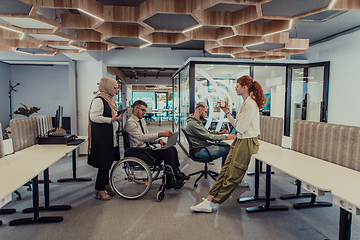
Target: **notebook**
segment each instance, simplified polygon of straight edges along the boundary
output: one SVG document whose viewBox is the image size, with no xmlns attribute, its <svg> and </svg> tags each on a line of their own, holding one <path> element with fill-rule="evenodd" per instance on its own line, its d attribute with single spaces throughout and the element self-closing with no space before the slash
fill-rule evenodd
<svg viewBox="0 0 360 240">
<path fill-rule="evenodd" d="M 174 132 L 172 136 L 169 138 L 168 139 L 167 143 L 165 147 L 165 148 L 169 148 L 175 145 L 178 139 L 179 133 L 180 132 Z"/>
</svg>

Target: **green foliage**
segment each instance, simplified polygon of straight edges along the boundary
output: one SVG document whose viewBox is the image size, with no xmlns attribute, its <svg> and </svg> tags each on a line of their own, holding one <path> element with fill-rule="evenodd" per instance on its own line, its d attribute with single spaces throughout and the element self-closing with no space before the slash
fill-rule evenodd
<svg viewBox="0 0 360 240">
<path fill-rule="evenodd" d="M 32 107 L 29 109 L 26 105 L 21 103 L 21 104 L 23 107 L 18 108 L 14 113 L 16 114 L 23 115 L 27 117 L 28 117 L 32 114 L 37 112 L 41 109 L 37 107 Z"/>
</svg>

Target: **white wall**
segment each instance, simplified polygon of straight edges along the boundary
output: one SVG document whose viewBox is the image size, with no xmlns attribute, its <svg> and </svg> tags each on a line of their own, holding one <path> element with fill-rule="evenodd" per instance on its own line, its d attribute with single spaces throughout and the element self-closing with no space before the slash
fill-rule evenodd
<svg viewBox="0 0 360 240">
<path fill-rule="evenodd" d="M 22 65 L 11 65 L 11 76 L 13 84 L 20 83 L 20 85 L 16 87 L 17 92 L 13 92 L 12 104 L 13 108 L 13 112 L 20 107 L 22 107 L 20 103 L 26 104 L 29 108 L 35 106 L 41 108 L 39 112 L 32 115 L 33 116 L 50 114 L 51 116 L 55 116 L 55 111 L 59 105 L 63 106 L 64 111 L 63 116 L 70 116 L 69 82 L 69 74 L 67 65 L 42 66 Z M 21 115 L 15 115 L 14 113 L 13 118 L 19 118 L 24 117 Z"/>
<path fill-rule="evenodd" d="M 311 62 L 330 61 L 329 99 L 328 114 L 328 122 L 331 123 L 360 126 L 359 96 L 360 82 L 360 75 L 358 71 L 360 64 L 360 31 L 357 31 L 350 34 L 342 36 L 327 42 L 310 47 L 309 52 L 305 55 L 309 60 Z"/>
<path fill-rule="evenodd" d="M 0 91 L 0 122 L 2 125 L 2 129 L 0 129 L 0 130 L 3 134 L 5 129 L 9 124 L 10 120 L 9 114 L 10 116 L 9 105 L 9 99 L 8 95 L 9 87 L 9 81 L 11 78 L 11 66 L 7 64 L 3 63 L 0 62 L 0 86 L 1 84 Z"/>
</svg>

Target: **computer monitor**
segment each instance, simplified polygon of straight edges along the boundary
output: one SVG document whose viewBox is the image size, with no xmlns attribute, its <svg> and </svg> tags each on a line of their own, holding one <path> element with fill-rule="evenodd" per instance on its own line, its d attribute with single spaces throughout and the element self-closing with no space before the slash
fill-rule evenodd
<svg viewBox="0 0 360 240">
<path fill-rule="evenodd" d="M 60 105 L 56 111 L 55 119 L 55 123 L 54 126 L 56 130 L 62 128 L 63 124 L 62 122 L 63 116 L 63 107 L 61 106 Z"/>
</svg>

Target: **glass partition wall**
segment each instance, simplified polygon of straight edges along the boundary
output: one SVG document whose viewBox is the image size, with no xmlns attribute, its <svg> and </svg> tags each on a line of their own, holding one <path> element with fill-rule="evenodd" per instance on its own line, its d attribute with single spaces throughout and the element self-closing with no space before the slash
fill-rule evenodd
<svg viewBox="0 0 360 240">
<path fill-rule="evenodd" d="M 280 117 L 284 119 L 284 132 L 286 136 L 291 136 L 290 130 L 291 124 L 295 119 L 302 119 L 298 111 L 299 105 L 306 95 L 308 99 L 306 115 L 306 120 L 319 121 L 326 121 L 329 62 L 303 65 L 297 64 L 251 63 L 252 64 L 228 62 L 207 62 L 191 61 L 175 73 L 173 77 L 174 114 L 173 127 L 173 131 L 178 131 L 182 128 L 186 128 L 186 119 L 189 114 L 194 112 L 196 102 L 205 102 L 209 107 L 208 116 L 204 124 L 207 129 L 213 129 L 218 131 L 224 129 L 232 130 L 232 127 L 225 115 L 218 106 L 217 101 L 222 100 L 227 101 L 231 113 L 235 117 L 242 102 L 242 97 L 237 95 L 235 91 L 236 79 L 244 75 L 248 75 L 260 83 L 267 99 L 267 103 L 261 111 L 262 115 Z M 188 145 L 187 141 L 180 131 L 180 145 L 188 152 Z M 302 76 L 301 81 L 297 80 L 299 76 Z"/>
</svg>

